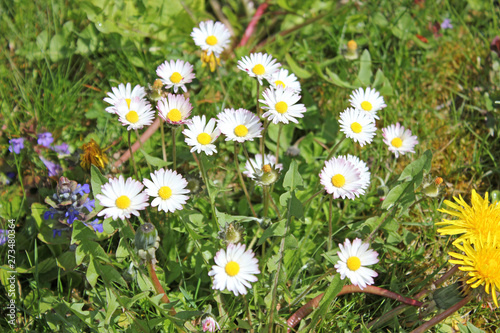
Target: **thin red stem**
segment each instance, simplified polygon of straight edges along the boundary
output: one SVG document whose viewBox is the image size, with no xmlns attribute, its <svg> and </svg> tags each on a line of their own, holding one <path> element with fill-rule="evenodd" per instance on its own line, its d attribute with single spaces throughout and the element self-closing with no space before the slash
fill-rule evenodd
<svg viewBox="0 0 500 333">
<path fill-rule="evenodd" d="M 155 289 L 158 294 L 163 294 L 162 298 L 161 299 L 163 303 L 170 303 L 170 301 L 167 295 L 157 277 L 154 266 L 150 260 L 148 260 L 147 265 L 148 272 L 152 281 L 153 285 Z M 174 308 L 169 309 L 170 315 L 175 316 L 176 312 Z"/>
<path fill-rule="evenodd" d="M 266 1 L 258 7 L 249 24 L 246 29 L 244 34 L 238 46 L 239 47 L 245 46 L 254 32 L 256 28 L 257 24 L 259 20 L 266 10 L 269 5 L 270 4 Z"/>
</svg>

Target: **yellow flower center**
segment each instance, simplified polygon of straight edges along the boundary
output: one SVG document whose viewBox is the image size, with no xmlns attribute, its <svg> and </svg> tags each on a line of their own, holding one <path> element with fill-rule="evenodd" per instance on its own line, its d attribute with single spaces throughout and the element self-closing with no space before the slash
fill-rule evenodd
<svg viewBox="0 0 500 333">
<path fill-rule="evenodd" d="M 216 45 L 218 41 L 217 38 L 213 35 L 206 37 L 206 43 L 211 46 L 215 45 L 215 43 Z"/>
<path fill-rule="evenodd" d="M 130 109 L 131 99 L 125 99 L 128 106 L 128 109 Z"/>
<path fill-rule="evenodd" d="M 197 140 L 200 144 L 205 145 L 209 144 L 211 141 L 211 137 L 208 133 L 202 132 L 204 133 L 200 133 L 197 137 Z"/>
<path fill-rule="evenodd" d="M 167 116 L 169 120 L 173 122 L 177 122 L 181 120 L 182 118 L 181 112 L 177 109 L 172 109 L 168 112 Z"/>
<path fill-rule="evenodd" d="M 170 77 L 170 81 L 175 84 L 179 83 L 183 78 L 180 73 L 176 72 L 174 72 Z"/>
<path fill-rule="evenodd" d="M 285 83 L 283 81 L 279 80 L 275 81 L 275 84 L 277 87 L 282 86 L 284 89 L 285 87 Z"/>
<path fill-rule="evenodd" d="M 331 183 L 332 181 L 333 186 L 340 188 L 340 187 L 344 186 L 345 182 L 345 177 L 341 174 L 335 174 L 331 179 Z"/>
<path fill-rule="evenodd" d="M 118 197 L 115 202 L 116 206 L 121 209 L 126 209 L 131 205 L 131 201 L 127 196 L 123 195 L 119 197 Z"/>
<path fill-rule="evenodd" d="M 276 102 L 275 107 L 277 112 L 281 114 L 283 114 L 287 112 L 288 106 L 286 102 L 281 101 L 277 103 Z"/>
<path fill-rule="evenodd" d="M 127 121 L 131 122 L 129 123 L 134 123 L 138 122 L 139 118 L 139 117 L 136 111 L 129 111 L 126 115 L 125 117 Z"/>
<path fill-rule="evenodd" d="M 270 172 L 272 170 L 270 165 L 268 164 L 267 164 L 262 167 L 262 171 L 266 173 Z"/>
<path fill-rule="evenodd" d="M 350 40 L 347 44 L 347 48 L 351 51 L 355 51 L 357 48 L 357 44 L 354 40 Z"/>
<path fill-rule="evenodd" d="M 391 142 L 391 145 L 397 148 L 400 148 L 402 145 L 402 140 L 398 137 L 394 138 Z"/>
<path fill-rule="evenodd" d="M 361 266 L 361 262 L 359 258 L 354 256 L 350 257 L 349 257 L 346 263 L 349 270 L 354 271 L 358 270 Z"/>
<path fill-rule="evenodd" d="M 234 131 L 235 135 L 239 137 L 243 137 L 247 135 L 248 133 L 248 128 L 244 125 L 239 125 L 235 127 Z"/>
<path fill-rule="evenodd" d="M 373 108 L 371 103 L 367 101 L 363 101 L 361 104 L 361 108 L 366 111 L 371 111 L 372 109 Z"/>
<path fill-rule="evenodd" d="M 239 264 L 234 261 L 231 261 L 227 263 L 225 267 L 225 271 L 228 275 L 232 277 L 238 274 L 240 268 Z"/>
<path fill-rule="evenodd" d="M 353 122 L 351 125 L 351 130 L 355 133 L 360 133 L 362 130 L 362 126 L 357 122 Z"/>
<path fill-rule="evenodd" d="M 258 64 L 253 67 L 252 72 L 256 75 L 263 75 L 265 73 L 265 69 L 263 65 L 259 64 Z"/>
<path fill-rule="evenodd" d="M 163 186 L 159 189 L 158 194 L 163 200 L 169 199 L 172 195 L 172 191 L 170 187 L 166 186 Z"/>
</svg>

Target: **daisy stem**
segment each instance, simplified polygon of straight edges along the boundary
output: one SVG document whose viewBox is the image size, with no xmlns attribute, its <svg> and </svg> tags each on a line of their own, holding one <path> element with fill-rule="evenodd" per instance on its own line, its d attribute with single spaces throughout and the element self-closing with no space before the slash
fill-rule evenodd
<svg viewBox="0 0 500 333">
<path fill-rule="evenodd" d="M 208 182 L 207 175 L 206 171 L 203 164 L 203 161 L 199 161 L 201 160 L 201 155 L 199 160 L 194 152 L 193 151 L 193 156 L 201 172 L 202 177 L 203 181 L 205 184 L 209 198 L 209 201 L 211 206 L 213 217 L 214 227 L 214 231 L 217 232 L 219 231 L 219 225 L 217 219 L 215 204 L 210 191 L 210 186 Z"/>
<path fill-rule="evenodd" d="M 337 151 L 337 149 L 340 145 L 346 138 L 345 135 L 330 151 L 328 157 L 326 159 L 327 162 L 331 157 L 332 159 L 333 154 Z"/>
<path fill-rule="evenodd" d="M 270 122 L 266 121 L 268 120 L 266 118 L 264 121 L 264 127 L 262 132 L 262 136 L 260 142 L 260 150 L 262 157 L 262 164 L 260 165 L 264 166 L 265 154 L 265 138 L 268 126 L 269 126 Z"/>
<path fill-rule="evenodd" d="M 315 197 L 324 192 L 324 189 L 321 190 L 315 193 L 303 203 L 303 206 L 305 206 L 309 204 Z"/>
<path fill-rule="evenodd" d="M 266 218 L 268 214 L 269 202 L 270 193 L 270 189 L 269 186 L 265 186 L 264 184 L 263 189 L 263 197 L 264 203 L 263 212 L 263 216 Z"/>
<path fill-rule="evenodd" d="M 131 142 L 131 131 L 128 131 L 128 141 L 130 153 L 131 156 L 130 157 L 134 171 L 136 178 L 139 179 L 139 178 L 135 161 L 133 154 Z"/>
<path fill-rule="evenodd" d="M 282 237 L 278 254 L 278 259 L 277 268 L 275 273 L 274 278 L 272 289 L 272 299 L 270 311 L 269 324 L 269 333 L 273 333 L 274 323 L 274 314 L 276 306 L 276 298 L 278 281 L 282 265 L 284 249 L 285 245 L 285 239 L 288 233 L 290 224 L 292 219 L 291 208 L 292 201 L 293 200 L 289 199 L 287 213 L 287 217 L 284 236 Z"/>
<path fill-rule="evenodd" d="M 449 308 L 423 324 L 411 332 L 412 333 L 419 333 L 428 331 L 429 329 L 448 317 L 471 301 L 473 297 L 472 295 L 469 295 L 463 299 L 459 302 Z"/>
<path fill-rule="evenodd" d="M 247 320 L 250 327 L 253 327 L 251 318 L 251 314 L 249 304 L 245 296 L 246 295 L 242 295 L 242 296 L 244 300 L 247 311 Z M 252 333 L 254 332 L 253 328 L 251 328 L 250 331 Z"/>
<path fill-rule="evenodd" d="M 252 163 L 245 145 L 243 144 L 245 143 L 241 143 L 242 148 L 243 146 L 243 151 L 245 155 L 245 156 L 250 163 L 251 166 L 253 171 L 254 171 L 255 174 L 256 172 L 256 170 L 254 164 Z"/>
<path fill-rule="evenodd" d="M 383 224 L 389 216 L 392 216 L 395 211 L 396 207 L 398 207 L 398 205 L 396 203 L 391 210 L 391 211 L 386 214 L 382 220 L 369 235 L 366 239 L 366 242 L 370 243 L 375 234 Z"/>
<path fill-rule="evenodd" d="M 332 224 L 333 206 L 333 196 L 330 196 L 329 205 L 329 211 L 328 230 L 328 235 L 327 246 L 327 250 L 330 251 L 332 247 Z"/>
<path fill-rule="evenodd" d="M 140 150 L 143 151 L 142 148 L 142 142 L 140 138 L 140 136 L 137 129 L 135 131 L 137 138 L 137 139 L 139 143 Z M 148 160 L 145 158 L 147 164 L 150 172 L 151 174 L 152 170 L 152 169 L 150 164 Z"/>
<path fill-rule="evenodd" d="M 217 72 L 221 88 L 222 91 L 224 96 L 223 100 L 227 98 L 229 103 L 229 95 L 228 95 L 223 82 L 222 76 L 219 69 L 219 66 L 216 66 L 217 70 Z"/>
<path fill-rule="evenodd" d="M 279 126 L 277 140 L 276 153 L 275 158 L 276 156 L 276 162 L 275 164 L 276 166 L 279 162 L 279 157 L 280 139 L 283 126 L 282 122 L 281 124 L 280 122 Z"/>
<path fill-rule="evenodd" d="M 259 117 L 260 119 L 261 115 L 261 111 L 259 103 L 260 87 L 260 85 L 258 79 L 256 79 L 257 86 L 256 93 L 256 110 Z"/>
<path fill-rule="evenodd" d="M 162 150 L 163 158 L 164 162 L 167 162 L 166 146 L 165 141 L 164 124 L 160 119 L 160 125 L 162 141 Z"/>
<path fill-rule="evenodd" d="M 147 266 L 148 272 L 152 281 L 153 285 L 155 289 L 158 294 L 163 294 L 161 301 L 164 303 L 170 303 L 170 301 L 167 295 L 157 277 L 154 266 L 151 260 L 147 260 Z M 176 313 L 175 309 L 173 307 L 169 310 L 170 314 L 170 315 L 174 316 Z"/>
<path fill-rule="evenodd" d="M 176 170 L 176 135 L 177 127 L 175 127 L 172 131 L 172 152 L 173 164 L 172 166 L 173 170 Z"/>
<path fill-rule="evenodd" d="M 251 210 L 255 218 L 256 217 L 257 219 L 257 215 L 254 209 L 249 195 L 240 170 L 238 158 L 238 148 L 237 143 L 238 142 L 234 141 L 234 157 L 236 168 L 242 187 L 248 202 Z"/>
</svg>

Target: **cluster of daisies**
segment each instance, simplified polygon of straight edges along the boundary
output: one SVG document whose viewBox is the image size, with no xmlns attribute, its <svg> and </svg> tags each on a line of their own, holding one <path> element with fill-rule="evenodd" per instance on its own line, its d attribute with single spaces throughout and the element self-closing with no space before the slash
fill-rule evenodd
<svg viewBox="0 0 500 333">
<path fill-rule="evenodd" d="M 491 296 L 495 305 L 499 307 L 497 292 L 500 292 L 500 204 L 496 202 L 490 203 L 487 191 L 483 199 L 475 190 L 472 190 L 470 206 L 461 196 L 454 198 L 455 202 L 445 200 L 444 203 L 451 209 L 440 209 L 439 211 L 457 218 L 450 220 L 446 219 L 436 224 L 444 227 L 437 230 L 441 235 L 461 235 L 452 243 L 459 251 L 450 253 L 449 263 L 459 265 L 459 270 L 466 272 L 467 276 L 465 279 L 466 285 L 473 289 L 479 288 Z"/>
</svg>

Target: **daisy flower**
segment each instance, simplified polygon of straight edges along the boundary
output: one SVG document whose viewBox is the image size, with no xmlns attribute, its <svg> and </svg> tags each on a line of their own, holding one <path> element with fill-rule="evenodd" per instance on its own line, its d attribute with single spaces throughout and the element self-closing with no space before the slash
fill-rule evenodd
<svg viewBox="0 0 500 333">
<path fill-rule="evenodd" d="M 445 227 L 436 230 L 442 235 L 461 235 L 453 244 L 460 243 L 465 240 L 468 240 L 475 245 L 481 239 L 485 239 L 490 235 L 500 241 L 500 203 L 490 204 L 488 198 L 488 192 L 485 193 L 484 199 L 474 190 L 472 190 L 471 197 L 471 205 L 467 204 L 461 196 L 454 197 L 455 203 L 446 199 L 443 203 L 452 209 L 438 209 L 439 212 L 448 214 L 454 216 L 459 219 L 450 220 L 444 219 L 436 225 Z"/>
<path fill-rule="evenodd" d="M 352 108 L 349 108 L 340 114 L 340 118 L 339 123 L 340 123 L 341 131 L 349 138 L 353 139 L 353 141 L 358 142 L 362 148 L 366 144 L 370 144 L 375 136 L 376 128 L 375 123 L 373 117 L 366 113 Z"/>
<path fill-rule="evenodd" d="M 219 325 L 215 320 L 215 319 L 209 316 L 207 316 L 202 320 L 202 324 L 201 322 L 203 332 L 215 332 L 218 330 L 220 330 L 220 326 Z"/>
<path fill-rule="evenodd" d="M 187 91 L 185 84 L 189 83 L 195 78 L 195 74 L 193 72 L 193 66 L 188 62 L 178 59 L 177 61 L 171 60 L 170 62 L 166 61 L 158 67 L 156 72 L 166 86 L 167 90 L 172 87 L 174 88 L 174 93 L 177 93 L 179 87 L 185 92 Z"/>
<path fill-rule="evenodd" d="M 207 57 L 214 53 L 215 57 L 219 57 L 225 48 L 229 45 L 230 41 L 231 34 L 224 24 L 220 22 L 216 22 L 209 20 L 211 21 L 200 22 L 199 28 L 195 27 L 192 32 L 191 35 L 196 45 L 200 47 L 202 50 L 207 52 Z"/>
<path fill-rule="evenodd" d="M 247 160 L 245 165 L 246 171 L 243 172 L 246 176 L 252 179 L 256 178 L 254 174 L 255 171 L 265 169 L 266 165 L 270 171 L 274 167 L 280 171 L 283 169 L 283 165 L 280 163 L 276 165 L 276 158 L 273 154 L 268 154 L 264 156 L 264 164 L 262 164 L 262 154 L 256 154 L 254 159 Z"/>
<path fill-rule="evenodd" d="M 152 124 L 156 113 L 152 109 L 150 103 L 147 101 L 138 97 L 135 97 L 131 99 L 130 103 L 123 99 L 118 102 L 115 106 L 116 113 L 119 117 L 119 121 L 124 125 L 122 126 L 128 126 L 127 130 L 131 130 L 141 129 L 145 126 L 148 126 Z"/>
<path fill-rule="evenodd" d="M 185 124 L 187 119 L 191 115 L 192 106 L 188 97 L 187 99 L 182 95 L 168 94 L 167 98 L 161 98 L 157 105 L 157 108 L 159 112 L 159 116 L 165 121 L 171 124 L 178 125 Z"/>
<path fill-rule="evenodd" d="M 281 64 L 276 62 L 277 60 L 272 58 L 272 56 L 264 53 L 253 53 L 248 57 L 244 57 L 240 60 L 239 60 L 237 65 L 239 69 L 245 71 L 252 77 L 256 77 L 262 86 L 262 79 L 267 78 L 277 72 Z"/>
<path fill-rule="evenodd" d="M 213 281 L 214 281 L 213 289 L 221 290 L 221 291 L 226 289 L 233 292 L 236 297 L 240 294 L 244 295 L 248 292 L 246 288 L 251 288 L 251 284 L 248 282 L 255 282 L 259 279 L 253 274 L 259 274 L 258 259 L 255 258 L 255 254 L 250 249 L 245 252 L 245 245 L 232 243 L 228 245 L 226 252 L 224 249 L 219 250 L 214 258 L 215 263 L 208 275 L 214 277 Z"/>
<path fill-rule="evenodd" d="M 124 98 L 129 106 L 132 98 L 137 97 L 141 99 L 146 96 L 146 92 L 143 86 L 137 85 L 132 89 L 130 82 L 125 85 L 123 83 L 116 87 L 112 87 L 112 92 L 107 93 L 108 97 L 102 99 L 112 106 L 106 108 L 106 111 L 110 113 L 116 113 L 115 105 Z"/>
<path fill-rule="evenodd" d="M 196 151 L 197 153 L 204 152 L 208 155 L 212 155 L 213 153 L 217 153 L 216 146 L 213 144 L 219 136 L 221 132 L 216 126 L 216 120 L 212 118 L 207 123 L 205 115 L 193 117 L 191 121 L 186 123 L 187 127 L 182 133 L 186 136 L 185 141 L 188 145 L 192 147 L 190 152 Z"/>
<path fill-rule="evenodd" d="M 389 146 L 389 151 L 392 151 L 395 155 L 398 159 L 399 154 L 404 155 L 409 152 L 410 153 L 414 153 L 414 146 L 419 143 L 416 136 L 412 135 L 412 132 L 404 127 L 398 123 L 395 125 L 393 124 L 387 127 L 382 129 L 383 139 L 384 143 Z"/>
<path fill-rule="evenodd" d="M 297 78 L 293 73 L 289 73 L 287 69 L 282 68 L 276 72 L 266 79 L 273 88 L 277 88 L 279 87 L 292 89 L 296 93 L 300 93 L 301 89 L 301 86 Z"/>
<path fill-rule="evenodd" d="M 369 87 L 365 90 L 359 88 L 353 92 L 350 96 L 350 102 L 352 107 L 361 111 L 365 111 L 376 119 L 380 119 L 377 115 L 377 111 L 381 110 L 382 108 L 386 107 L 383 97 L 375 90 Z"/>
<path fill-rule="evenodd" d="M 353 199 L 358 196 L 365 193 L 364 189 L 362 187 L 362 183 L 361 174 L 354 164 L 346 160 L 343 156 L 335 157 L 325 162 L 325 166 L 319 175 L 321 184 L 323 185 L 328 194 L 332 194 L 334 199 L 343 198 Z"/>
<path fill-rule="evenodd" d="M 143 180 L 144 185 L 147 187 L 146 192 L 150 197 L 155 197 L 151 204 L 152 207 L 158 207 L 158 211 L 162 210 L 166 212 L 173 212 L 176 210 L 182 210 L 183 206 L 189 198 L 186 194 L 190 192 L 186 187 L 188 183 L 182 176 L 175 171 L 167 169 L 165 170 L 162 168 L 150 174 L 152 181 L 148 179 Z"/>
<path fill-rule="evenodd" d="M 241 143 L 248 140 L 253 141 L 254 138 L 261 137 L 261 134 L 263 127 L 258 117 L 248 110 L 241 108 L 236 110 L 232 109 L 226 109 L 217 115 L 218 119 L 218 127 L 223 134 L 226 135 L 226 141 L 237 141 Z"/>
<path fill-rule="evenodd" d="M 145 209 L 148 205 L 148 194 L 141 192 L 144 186 L 138 181 L 131 178 L 124 179 L 124 178 L 121 174 L 118 178 L 112 178 L 105 184 L 101 186 L 101 190 L 102 194 L 97 194 L 96 197 L 99 201 L 101 206 L 106 207 L 96 215 L 100 216 L 111 217 L 115 220 L 118 218 L 124 220 L 131 217 L 131 214 L 139 216 L 139 210 Z"/>
<path fill-rule="evenodd" d="M 459 244 L 453 244 L 459 249 L 466 254 L 451 252 L 447 253 L 456 259 L 449 259 L 450 263 L 459 265 L 459 270 L 467 272 L 470 278 L 465 282 L 472 288 L 477 288 L 483 285 L 487 294 L 491 294 L 494 302 L 497 308 L 499 307 L 497 296 L 497 291 L 500 291 L 500 276 L 498 273 L 500 270 L 500 248 L 493 238 L 490 238 L 486 241 L 481 241 L 471 244 L 467 239 L 463 245 Z"/>
<path fill-rule="evenodd" d="M 264 100 L 258 100 L 265 105 L 262 108 L 268 111 L 263 114 L 263 117 L 266 117 L 275 124 L 282 123 L 287 124 L 290 122 L 298 123 L 297 118 L 302 118 L 307 110 L 303 104 L 295 104 L 300 100 L 301 96 L 295 93 L 292 89 L 279 87 L 276 89 L 270 88 L 266 89 L 263 93 Z"/>
<path fill-rule="evenodd" d="M 370 176 L 371 174 L 368 167 L 365 162 L 357 157 L 349 154 L 345 156 L 339 156 L 345 159 L 353 165 L 354 165 L 355 169 L 360 173 L 360 186 L 362 189 L 366 189 L 370 184 Z"/>
<path fill-rule="evenodd" d="M 341 274 L 342 281 L 347 276 L 350 280 L 352 284 L 364 289 L 366 286 L 374 284 L 373 278 L 378 276 L 377 272 L 371 269 L 364 267 L 378 263 L 378 253 L 370 249 L 368 243 L 362 243 L 361 239 L 356 238 L 351 244 L 349 239 L 345 240 L 344 244 L 339 244 L 340 251 L 336 253 L 339 257 L 339 261 L 335 265 L 337 272 Z"/>
</svg>

